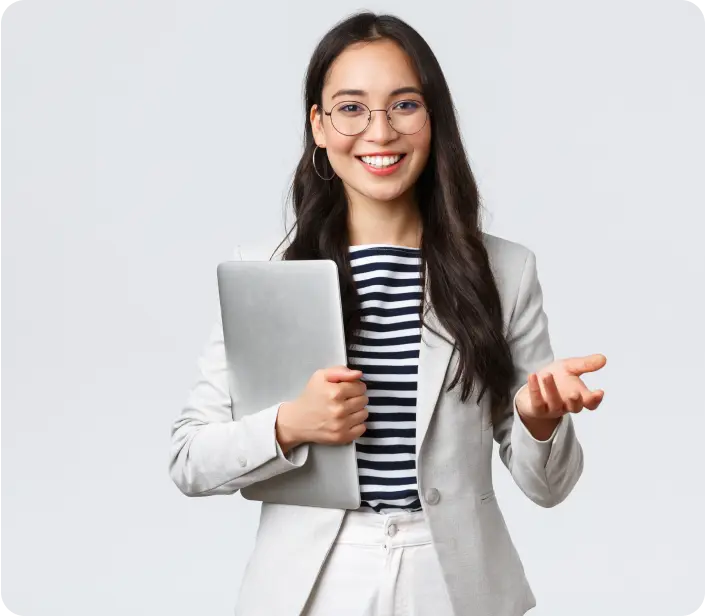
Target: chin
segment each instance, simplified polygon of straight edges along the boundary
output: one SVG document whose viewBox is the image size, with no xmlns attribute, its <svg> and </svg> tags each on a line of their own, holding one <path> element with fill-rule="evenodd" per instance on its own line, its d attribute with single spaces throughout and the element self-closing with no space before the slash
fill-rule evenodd
<svg viewBox="0 0 705 616">
<path fill-rule="evenodd" d="M 409 189 L 409 186 L 397 184 L 393 186 L 370 186 L 368 185 L 356 187 L 357 192 L 370 199 L 381 201 L 391 201 L 400 197 L 406 193 Z"/>
</svg>

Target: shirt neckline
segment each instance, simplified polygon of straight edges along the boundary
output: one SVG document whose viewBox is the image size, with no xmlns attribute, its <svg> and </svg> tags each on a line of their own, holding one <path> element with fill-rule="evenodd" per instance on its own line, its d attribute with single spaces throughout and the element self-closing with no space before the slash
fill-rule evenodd
<svg viewBox="0 0 705 616">
<path fill-rule="evenodd" d="M 378 247 L 393 248 L 405 250 L 410 251 L 414 251 L 419 252 L 420 248 L 413 247 L 400 245 L 395 245 L 387 243 L 372 243 L 368 244 L 350 245 L 348 249 L 352 251 Z"/>
</svg>

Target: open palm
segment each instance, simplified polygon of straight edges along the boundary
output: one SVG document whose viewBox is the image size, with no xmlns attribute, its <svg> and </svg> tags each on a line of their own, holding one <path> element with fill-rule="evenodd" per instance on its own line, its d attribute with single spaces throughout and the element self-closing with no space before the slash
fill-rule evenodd
<svg viewBox="0 0 705 616">
<path fill-rule="evenodd" d="M 517 409 L 523 416 L 546 419 L 562 417 L 566 412 L 579 413 L 584 407 L 594 411 L 603 400 L 605 390 L 590 391 L 580 378 L 582 374 L 599 370 L 606 364 L 606 357 L 601 354 L 593 354 L 588 356 L 567 358 L 554 361 L 537 372 L 529 374 L 527 382 L 518 393 L 516 399 Z"/>
</svg>

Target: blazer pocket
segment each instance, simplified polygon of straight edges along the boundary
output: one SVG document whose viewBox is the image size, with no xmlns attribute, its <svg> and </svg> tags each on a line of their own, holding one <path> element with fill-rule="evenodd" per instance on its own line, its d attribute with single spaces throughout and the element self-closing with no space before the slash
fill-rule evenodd
<svg viewBox="0 0 705 616">
<path fill-rule="evenodd" d="M 482 504 L 487 503 L 495 499 L 496 495 L 494 489 L 490 490 L 490 491 L 480 495 L 480 500 Z"/>
</svg>

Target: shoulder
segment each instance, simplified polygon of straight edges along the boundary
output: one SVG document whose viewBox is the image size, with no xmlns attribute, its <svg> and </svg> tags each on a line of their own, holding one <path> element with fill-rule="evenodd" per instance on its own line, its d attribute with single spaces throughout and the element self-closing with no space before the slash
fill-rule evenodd
<svg viewBox="0 0 705 616">
<path fill-rule="evenodd" d="M 483 233 L 483 241 L 486 247 L 491 268 L 502 304 L 505 326 L 507 326 L 518 306 L 522 307 L 529 299 L 537 297 L 538 281 L 535 252 L 524 244 L 487 233 Z"/>
<path fill-rule="evenodd" d="M 508 284 L 516 286 L 521 277 L 525 267 L 530 261 L 535 261 L 535 255 L 532 250 L 523 244 L 482 231 L 482 237 L 488 256 L 493 273 L 497 279 L 498 284 Z"/>
</svg>

